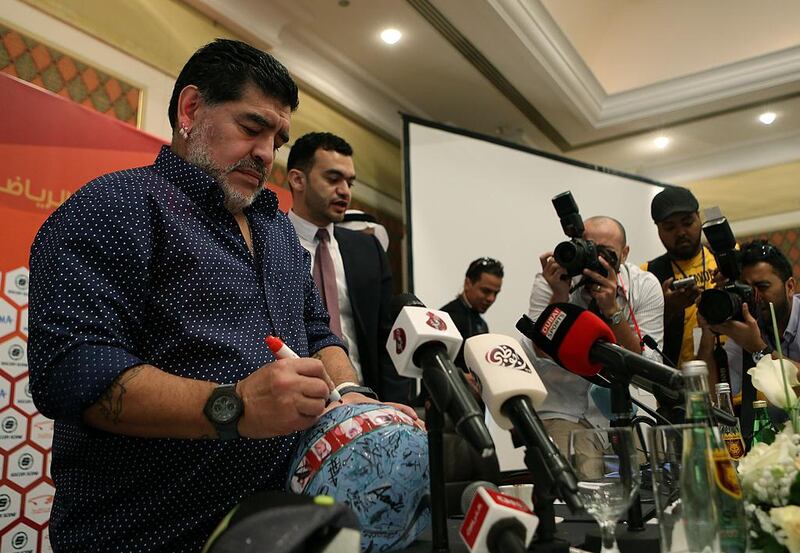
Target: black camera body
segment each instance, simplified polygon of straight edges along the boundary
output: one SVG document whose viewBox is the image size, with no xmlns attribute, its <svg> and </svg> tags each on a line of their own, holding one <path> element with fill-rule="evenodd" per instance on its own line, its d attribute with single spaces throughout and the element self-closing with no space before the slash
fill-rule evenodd
<svg viewBox="0 0 800 553">
<path fill-rule="evenodd" d="M 592 241 L 583 238 L 584 226 L 578 208 L 569 190 L 555 196 L 552 201 L 560 220 L 563 231 L 571 240 L 557 244 L 554 250 L 553 257 L 558 264 L 564 268 L 569 278 L 583 274 L 584 269 L 592 270 L 606 277 L 607 271 L 598 260 L 600 255 L 613 267 L 617 266 L 618 260 L 615 252 L 606 247 L 597 245 Z"/>
<path fill-rule="evenodd" d="M 755 294 L 752 287 L 738 280 L 741 273 L 741 254 L 736 248 L 736 241 L 728 222 L 725 216 L 703 223 L 702 229 L 717 262 L 718 270 L 729 280 L 726 284 L 713 289 L 704 290 L 701 294 L 698 306 L 698 311 L 709 324 L 720 324 L 730 320 L 743 321 L 742 304 L 746 302 L 750 308 L 754 307 Z"/>
</svg>

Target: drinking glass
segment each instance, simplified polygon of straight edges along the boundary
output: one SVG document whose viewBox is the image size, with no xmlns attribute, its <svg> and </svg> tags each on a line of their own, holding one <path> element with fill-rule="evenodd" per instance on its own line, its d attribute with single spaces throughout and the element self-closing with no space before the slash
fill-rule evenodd
<svg viewBox="0 0 800 553">
<path fill-rule="evenodd" d="M 633 430 L 627 426 L 617 428 L 604 428 L 582 429 L 571 432 L 569 445 L 570 461 L 578 480 L 579 494 L 587 511 L 597 522 L 600 527 L 602 536 L 602 553 L 618 552 L 615 534 L 617 521 L 629 508 L 640 486 L 640 472 Z"/>
</svg>

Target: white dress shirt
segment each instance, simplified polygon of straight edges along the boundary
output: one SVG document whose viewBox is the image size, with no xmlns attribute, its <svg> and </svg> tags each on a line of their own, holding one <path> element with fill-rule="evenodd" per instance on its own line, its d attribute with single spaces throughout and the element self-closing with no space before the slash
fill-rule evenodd
<svg viewBox="0 0 800 553">
<path fill-rule="evenodd" d="M 534 365 L 548 391 L 548 395 L 542 406 L 537 410 L 542 419 L 563 419 L 577 422 L 583 418 L 597 426 L 608 426 L 608 420 L 603 417 L 588 394 L 590 383 L 581 377 L 571 373 L 548 358 L 537 356 L 533 350 L 531 341 L 526 338 L 524 342 Z M 618 287 L 617 303 L 624 313 L 632 329 L 634 317 L 642 336 L 650 335 L 662 349 L 664 326 L 663 319 L 664 303 L 662 289 L 656 277 L 651 273 L 643 271 L 636 265 L 625 263 L 621 266 L 619 275 L 622 285 Z M 542 274 L 538 273 L 534 280 L 530 297 L 529 316 L 535 321 L 548 305 L 552 296 L 552 290 Z M 582 288 L 570 294 L 570 303 L 587 308 L 592 297 Z M 654 408 L 655 400 L 651 394 L 631 387 L 631 396 Z M 643 355 L 661 363 L 660 355 L 646 347 Z"/>
<path fill-rule="evenodd" d="M 350 360 L 357 374 L 360 383 L 364 383 L 361 371 L 359 353 L 356 340 L 356 334 L 354 316 L 348 293 L 343 262 L 337 241 L 334 235 L 334 224 L 330 223 L 326 228 L 330 236 L 329 249 L 335 269 L 341 327 L 348 350 Z M 316 235 L 319 227 L 297 215 L 294 211 L 290 209 L 288 216 L 296 231 L 301 244 L 311 255 L 311 267 L 312 275 L 315 261 L 315 254 L 319 241 Z"/>
</svg>

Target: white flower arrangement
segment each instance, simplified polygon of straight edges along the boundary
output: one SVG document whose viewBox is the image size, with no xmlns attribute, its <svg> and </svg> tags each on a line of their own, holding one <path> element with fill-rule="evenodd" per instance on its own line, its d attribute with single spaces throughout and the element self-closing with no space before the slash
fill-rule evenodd
<svg viewBox="0 0 800 553">
<path fill-rule="evenodd" d="M 748 370 L 755 388 L 763 393 L 770 403 L 784 409 L 789 417 L 784 429 L 777 434 L 772 444 L 757 443 L 740 462 L 738 468 L 752 540 L 751 548 L 766 553 L 777 553 L 785 551 L 800 553 L 800 420 L 798 416 L 800 403 L 792 387 L 800 385 L 797 366 L 783 358 L 777 333 L 773 307 L 770 303 L 775 341 L 778 345 L 778 359 L 763 357 L 755 367 Z"/>
<path fill-rule="evenodd" d="M 759 443 L 741 460 L 738 469 L 745 500 L 750 529 L 754 548 L 766 552 L 782 551 L 787 550 L 791 553 L 800 553 L 800 480 L 800 435 L 794 433 L 788 423 L 784 430 L 776 435 L 775 441 L 770 445 Z"/>
</svg>

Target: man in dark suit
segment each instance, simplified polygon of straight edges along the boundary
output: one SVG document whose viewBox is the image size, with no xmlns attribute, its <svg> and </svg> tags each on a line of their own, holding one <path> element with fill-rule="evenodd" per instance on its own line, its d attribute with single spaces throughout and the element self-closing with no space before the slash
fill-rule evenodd
<svg viewBox="0 0 800 553">
<path fill-rule="evenodd" d="M 374 236 L 359 232 L 335 227 L 334 223 L 342 221 L 351 199 L 351 188 L 355 180 L 352 148 L 344 139 L 330 133 L 309 133 L 297 139 L 290 152 L 287 164 L 287 178 L 292 192 L 293 204 L 289 217 L 296 230 L 301 243 L 311 254 L 312 273 L 331 317 L 331 330 L 346 341 L 351 361 L 360 379 L 359 383 L 345 383 L 349 386 L 363 386 L 362 394 L 372 391 L 382 400 L 408 403 L 414 381 L 398 375 L 389 358 L 385 345 L 392 322 L 388 307 L 392 293 L 391 272 L 384 250 Z"/>
</svg>

